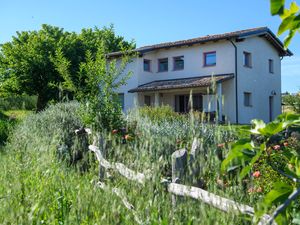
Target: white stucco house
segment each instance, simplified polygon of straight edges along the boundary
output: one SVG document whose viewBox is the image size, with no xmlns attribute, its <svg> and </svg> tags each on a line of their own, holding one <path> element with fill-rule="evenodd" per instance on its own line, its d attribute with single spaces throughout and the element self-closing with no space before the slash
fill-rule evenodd
<svg viewBox="0 0 300 225">
<path fill-rule="evenodd" d="M 189 96 L 192 90 L 193 100 L 193 108 L 200 111 L 216 113 L 218 119 L 233 123 L 248 124 L 254 118 L 262 119 L 267 122 L 275 118 L 281 111 L 281 59 L 286 56 L 292 56 L 292 51 L 284 49 L 282 42 L 277 38 L 271 30 L 266 27 L 256 28 L 215 35 L 209 35 L 202 37 L 191 39 L 152 45 L 134 49 L 139 54 L 127 66 L 125 73 L 131 70 L 133 74 L 125 86 L 121 87 L 118 91 L 123 101 L 124 112 L 132 108 L 147 105 L 151 106 L 170 105 L 175 111 L 183 113 L 189 111 Z M 121 52 L 109 53 L 108 58 L 116 58 L 122 56 Z M 211 88 L 213 82 L 216 88 Z"/>
</svg>

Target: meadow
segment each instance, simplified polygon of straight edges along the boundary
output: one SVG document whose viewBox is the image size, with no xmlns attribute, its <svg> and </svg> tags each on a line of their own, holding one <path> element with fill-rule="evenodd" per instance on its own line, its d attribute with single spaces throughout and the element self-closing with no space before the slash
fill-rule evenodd
<svg viewBox="0 0 300 225">
<path fill-rule="evenodd" d="M 249 135 L 248 126 L 241 126 L 219 125 L 203 122 L 199 113 L 192 113 L 188 115 L 180 115 L 174 112 L 167 107 L 157 108 L 144 108 L 133 111 L 124 117 L 126 132 L 126 144 L 122 140 L 123 136 L 119 130 L 100 131 L 96 134 L 104 138 L 107 151 L 106 157 L 109 161 L 122 162 L 128 167 L 136 171 L 153 174 L 151 181 L 147 182 L 143 185 L 131 182 L 116 173 L 104 180 L 108 189 L 102 190 L 98 185 L 98 163 L 94 156 L 87 148 L 87 143 L 83 143 L 74 131 L 84 126 L 80 116 L 82 109 L 76 101 L 51 105 L 41 113 L 28 113 L 13 124 L 11 130 L 6 138 L 0 151 L 0 224 L 181 224 L 252 224 L 252 218 L 235 212 L 226 213 L 214 208 L 199 201 L 187 198 L 180 198 L 176 206 L 172 205 L 172 196 L 160 182 L 162 178 L 170 179 L 171 173 L 171 154 L 176 150 L 182 148 L 190 149 L 194 138 L 198 138 L 204 153 L 197 158 L 201 166 L 200 178 L 204 181 L 206 190 L 219 195 L 254 207 L 267 190 L 258 191 L 256 187 L 262 187 L 263 179 L 250 176 L 243 180 L 238 179 L 236 172 L 222 173 L 220 168 L 223 158 L 227 153 L 231 143 L 241 138 Z M 112 188 L 118 188 L 134 207 L 134 212 L 126 208 L 119 197 L 112 192 Z M 270 174 L 268 180 L 274 182 L 283 178 L 275 174 Z M 93 143 L 91 137 L 88 143 Z"/>
</svg>

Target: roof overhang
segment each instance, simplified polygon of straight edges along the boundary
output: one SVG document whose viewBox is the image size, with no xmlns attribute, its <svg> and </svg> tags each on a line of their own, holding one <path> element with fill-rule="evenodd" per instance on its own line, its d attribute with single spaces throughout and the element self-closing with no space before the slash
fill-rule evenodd
<svg viewBox="0 0 300 225">
<path fill-rule="evenodd" d="M 232 73 L 228 74 L 220 74 L 212 76 L 204 76 L 185 78 L 178 79 L 160 80 L 153 81 L 139 86 L 136 88 L 132 89 L 128 91 L 129 93 L 142 92 L 146 92 L 161 91 L 165 90 L 184 89 L 188 89 L 202 87 L 209 87 L 213 84 L 216 83 L 220 83 L 233 78 L 235 74 Z"/>
<path fill-rule="evenodd" d="M 226 33 L 222 34 L 210 35 L 205 36 L 186 40 L 182 40 L 173 42 L 169 42 L 152 45 L 142 47 L 132 50 L 131 53 L 135 53 L 142 54 L 153 51 L 162 49 L 166 49 L 174 47 L 191 46 L 197 44 L 203 44 L 209 42 L 213 42 L 223 40 L 237 40 L 247 38 L 252 36 L 256 36 L 265 37 L 267 41 L 269 41 L 278 51 L 280 56 L 292 56 L 293 54 L 289 49 L 285 49 L 283 44 L 269 28 L 265 27 L 258 27 L 260 28 L 255 28 L 244 30 Z M 114 52 L 107 54 L 107 57 L 119 57 L 123 55 L 123 52 Z"/>
</svg>

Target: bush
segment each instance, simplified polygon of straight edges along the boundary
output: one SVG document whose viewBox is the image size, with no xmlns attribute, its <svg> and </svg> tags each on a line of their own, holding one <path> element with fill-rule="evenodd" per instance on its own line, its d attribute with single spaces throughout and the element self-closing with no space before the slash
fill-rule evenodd
<svg viewBox="0 0 300 225">
<path fill-rule="evenodd" d="M 83 126 L 78 115 L 79 104 L 76 102 L 71 102 L 69 103 L 59 103 L 54 105 L 50 105 L 47 109 L 39 113 L 30 115 L 22 122 L 17 126 L 6 148 L 10 151 L 17 151 L 20 149 L 28 148 L 35 151 L 44 151 L 50 148 L 61 159 L 66 161 L 69 165 L 82 158 L 82 151 L 86 150 L 86 146 L 74 146 L 78 142 L 77 137 L 75 134 L 75 130 Z M 81 147 L 83 149 L 77 149 Z"/>
<path fill-rule="evenodd" d="M 16 122 L 14 119 L 10 118 L 1 112 L 0 113 L 0 146 L 4 145 L 6 141 L 13 126 Z"/>
<path fill-rule="evenodd" d="M 15 110 L 20 109 L 31 110 L 35 110 L 36 106 L 37 97 L 35 96 L 21 95 L 23 96 L 12 96 L 0 98 L 0 109 L 3 110 Z"/>
</svg>

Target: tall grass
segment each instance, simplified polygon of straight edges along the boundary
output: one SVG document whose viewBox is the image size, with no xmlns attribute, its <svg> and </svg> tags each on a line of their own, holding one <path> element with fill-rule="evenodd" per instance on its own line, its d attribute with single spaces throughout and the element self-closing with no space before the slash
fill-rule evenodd
<svg viewBox="0 0 300 225">
<path fill-rule="evenodd" d="M 180 147 L 190 147 L 193 137 L 197 136 L 203 143 L 202 147 L 205 151 L 205 160 L 201 159 L 207 169 L 202 174 L 206 180 L 210 190 L 238 200 L 251 203 L 249 199 L 244 199 L 244 194 L 238 188 L 227 191 L 218 190 L 215 181 L 218 171 L 218 160 L 214 151 L 216 144 L 235 137 L 227 130 L 223 131 L 221 127 L 197 122 L 189 118 L 179 120 L 154 122 L 146 116 L 141 116 L 136 113 L 128 116 L 128 127 L 134 138 L 126 144 L 120 144 L 120 137 L 112 134 L 102 134 L 106 141 L 108 160 L 122 162 L 132 169 L 153 175 L 152 179 L 143 186 L 124 179 L 117 174 L 113 174 L 112 178 L 107 178 L 105 182 L 109 189 L 104 191 L 96 185 L 98 179 L 97 162 L 91 163 L 88 171 L 79 173 L 74 167 L 70 167 L 67 159 L 63 158 L 65 162 L 59 160 L 61 146 L 65 145 L 68 151 L 73 149 L 75 136 L 74 129 L 83 126 L 76 112 L 79 105 L 73 102 L 51 106 L 44 112 L 27 117 L 16 129 L 4 151 L 0 153 L 0 224 L 137 224 L 134 214 L 123 206 L 122 201 L 109 190 L 113 187 L 117 187 L 122 190 L 127 197 L 128 201 L 134 205 L 137 217 L 145 224 L 250 224 L 249 220 L 233 213 L 223 213 L 200 202 L 189 199 L 181 199 L 174 208 L 171 203 L 171 196 L 160 183 L 161 177 L 168 177 L 170 173 L 170 161 L 171 153 Z"/>
</svg>

